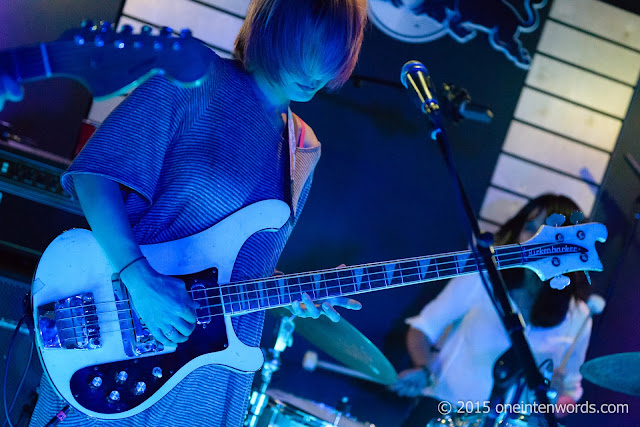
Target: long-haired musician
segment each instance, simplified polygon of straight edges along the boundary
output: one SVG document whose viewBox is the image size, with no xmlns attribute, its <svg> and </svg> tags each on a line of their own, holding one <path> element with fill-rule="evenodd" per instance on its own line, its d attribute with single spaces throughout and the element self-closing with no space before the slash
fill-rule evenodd
<svg viewBox="0 0 640 427">
<path fill-rule="evenodd" d="M 455 406 L 469 406 L 468 402 L 478 402 L 480 412 L 489 399 L 493 383 L 492 371 L 495 362 L 510 346 L 509 339 L 478 274 L 453 278 L 438 296 L 424 307 L 419 314 L 406 320 L 409 327 L 407 338 L 408 351 L 414 367 L 400 373 L 398 382 L 392 387 L 400 396 L 426 396 L 411 413 L 405 422 L 407 426 L 425 425 L 429 419 L 438 416 L 437 401 L 447 401 Z M 581 272 L 568 273 L 572 283 L 562 290 L 552 289 L 548 283 L 541 282 L 535 273 L 527 269 L 507 269 L 502 272 L 512 301 L 525 320 L 527 337 L 536 360 L 540 365 L 549 359 L 557 369 L 553 383 L 558 392 L 560 403 L 576 403 L 582 395 L 580 367 L 584 360 L 590 336 L 591 322 L 587 305 L 588 285 L 585 274 Z M 506 222 L 496 234 L 496 245 L 521 243 L 531 238 L 550 214 L 559 213 L 569 218 L 572 213 L 581 209 L 568 197 L 552 194 L 545 194 L 530 201 L 513 217 Z"/>
</svg>

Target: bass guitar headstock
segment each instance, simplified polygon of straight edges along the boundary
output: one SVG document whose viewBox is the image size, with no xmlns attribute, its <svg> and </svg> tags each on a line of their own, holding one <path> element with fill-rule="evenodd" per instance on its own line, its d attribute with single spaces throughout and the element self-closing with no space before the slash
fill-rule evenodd
<svg viewBox="0 0 640 427">
<path fill-rule="evenodd" d="M 164 26 L 158 34 L 153 34 L 152 29 L 146 25 L 139 33 L 134 33 L 133 27 L 126 25 L 117 32 L 110 23 L 102 22 L 97 25 L 90 21 L 86 21 L 81 28 L 66 31 L 59 39 L 46 45 L 52 75 L 65 76 L 78 80 L 92 92 L 95 98 L 105 98 L 127 91 L 152 75 L 163 74 L 183 86 L 194 86 L 200 84 L 211 62 L 212 51 L 199 40 L 194 38 L 189 30 L 184 30 L 177 36 L 173 34 L 173 30 Z"/>
<path fill-rule="evenodd" d="M 569 279 L 562 274 L 575 271 L 602 271 L 602 265 L 594 243 L 606 241 L 608 233 L 606 228 L 603 224 L 597 223 L 578 224 L 569 226 L 557 226 L 564 222 L 564 218 L 560 219 L 552 216 L 551 225 L 543 225 L 533 237 L 522 244 L 522 266 L 533 270 L 539 277 L 543 281 L 551 279 L 551 287 L 561 289 L 569 285 Z"/>
</svg>

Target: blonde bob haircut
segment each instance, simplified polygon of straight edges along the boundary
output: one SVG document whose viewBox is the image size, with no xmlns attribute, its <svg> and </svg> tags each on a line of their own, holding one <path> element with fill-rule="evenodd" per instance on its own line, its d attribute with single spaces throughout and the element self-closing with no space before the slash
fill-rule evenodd
<svg viewBox="0 0 640 427">
<path fill-rule="evenodd" d="M 366 0 L 253 0 L 249 6 L 246 18 L 235 42 L 234 56 L 241 61 L 248 72 L 261 71 L 270 82 L 281 85 L 286 75 L 328 79 L 327 88 L 332 89 L 338 88 L 346 82 L 355 67 L 362 42 L 366 16 Z"/>
</svg>

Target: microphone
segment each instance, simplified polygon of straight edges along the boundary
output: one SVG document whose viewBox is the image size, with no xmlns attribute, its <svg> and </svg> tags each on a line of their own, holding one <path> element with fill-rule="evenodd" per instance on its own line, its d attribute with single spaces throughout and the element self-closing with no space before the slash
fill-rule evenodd
<svg viewBox="0 0 640 427">
<path fill-rule="evenodd" d="M 438 112 L 439 108 L 428 72 L 425 66 L 418 61 L 413 60 L 406 62 L 402 68 L 400 78 L 402 85 L 415 95 L 414 99 L 422 112 L 428 115 L 435 112 Z"/>
</svg>

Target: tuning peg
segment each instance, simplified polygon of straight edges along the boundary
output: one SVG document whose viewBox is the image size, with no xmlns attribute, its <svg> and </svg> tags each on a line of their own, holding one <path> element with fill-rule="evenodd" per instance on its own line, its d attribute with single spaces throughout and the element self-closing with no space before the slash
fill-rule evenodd
<svg viewBox="0 0 640 427">
<path fill-rule="evenodd" d="M 579 211 L 574 211 L 570 216 L 570 223 L 576 225 L 580 223 L 584 220 L 585 217 L 583 213 Z"/>
<path fill-rule="evenodd" d="M 170 27 L 164 26 L 163 26 L 160 31 L 160 36 L 164 37 L 168 37 L 172 35 L 173 31 Z"/>
<path fill-rule="evenodd" d="M 546 220 L 545 223 L 549 226 L 558 227 L 564 224 L 566 220 L 566 218 L 563 214 L 553 213 L 555 214 L 551 214 Z"/>
<path fill-rule="evenodd" d="M 192 37 L 192 33 L 190 29 L 182 29 L 180 35 L 181 38 L 190 38 Z"/>
<path fill-rule="evenodd" d="M 152 32 L 152 28 L 149 26 L 148 25 L 144 25 L 141 29 L 141 34 L 148 35 L 150 35 Z"/>
<path fill-rule="evenodd" d="M 121 34 L 128 35 L 132 34 L 133 30 L 133 27 L 130 25 L 126 24 L 121 27 L 120 32 Z"/>
<path fill-rule="evenodd" d="M 94 25 L 94 24 L 93 20 L 84 20 L 81 25 L 84 29 L 85 28 L 93 29 Z"/>
<path fill-rule="evenodd" d="M 100 31 L 103 32 L 108 32 L 112 30 L 112 26 L 110 22 L 106 21 L 101 21 L 100 24 Z"/>
<path fill-rule="evenodd" d="M 561 290 L 563 289 L 570 284 L 570 278 L 566 276 L 562 275 L 557 275 L 550 280 L 550 287 L 554 289 Z"/>
<path fill-rule="evenodd" d="M 74 43 L 77 45 L 84 45 L 85 43 L 85 39 L 82 35 L 78 34 L 75 34 L 74 37 Z"/>
</svg>

